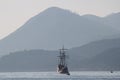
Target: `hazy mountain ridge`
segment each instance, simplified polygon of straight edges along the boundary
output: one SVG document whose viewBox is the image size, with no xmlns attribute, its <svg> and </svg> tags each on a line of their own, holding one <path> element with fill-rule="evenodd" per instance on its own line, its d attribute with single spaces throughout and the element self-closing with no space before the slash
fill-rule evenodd
<svg viewBox="0 0 120 80">
<path fill-rule="evenodd" d="M 108 49 L 104 51 L 100 54 L 95 56 L 94 58 L 90 59 L 89 60 L 87 63 L 84 64 L 88 64 L 90 67 L 95 68 L 99 68 L 97 67 L 102 68 L 108 70 L 120 70 L 120 62 L 119 64 L 120 58 L 120 47 L 116 48 L 118 47 L 114 48 Z"/>
<path fill-rule="evenodd" d="M 26 51 L 21 51 L 15 52 L 5 56 L 0 59 L 0 71 L 41 71 L 54 70 L 54 66 L 55 67 L 57 63 L 56 59 L 57 61 L 57 51 L 53 51 L 37 50 L 28 50 L 30 51 L 24 50 Z M 49 60 L 46 60 L 47 59 Z"/>
<path fill-rule="evenodd" d="M 69 49 L 69 50 L 66 52 L 68 56 L 69 54 L 68 65 L 70 69 L 71 70 L 120 70 L 120 63 L 119 65 L 120 57 L 120 39 L 105 39 L 107 40 L 102 40 L 90 43 L 83 46 Z M 59 53 L 58 51 L 54 51 L 38 50 L 30 50 L 28 51 L 24 50 L 26 51 L 21 51 L 12 53 L 1 58 L 0 61 L 0 71 L 48 71 L 46 70 L 52 71 L 56 70 L 56 69 L 58 62 L 58 57 Z"/>
<path fill-rule="evenodd" d="M 120 12 L 116 13 L 113 13 L 108 15 L 104 17 L 100 17 L 93 15 L 88 15 L 90 14 L 86 15 L 83 15 L 83 17 L 87 18 L 87 19 L 99 22 L 112 27 L 120 30 Z"/>
<path fill-rule="evenodd" d="M 83 68 L 85 68 L 84 70 L 108 70 L 108 68 L 116 70 L 120 70 L 119 65 L 119 59 L 120 39 L 119 32 L 118 28 L 111 26 L 113 25 L 112 23 L 108 24 L 113 19 L 116 23 L 116 17 L 114 19 L 110 17 L 112 16 L 120 16 L 120 15 L 116 14 L 117 15 L 110 15 L 103 18 L 97 17 L 98 16 L 89 15 L 81 16 L 73 13 L 69 11 L 54 7 L 52 7 L 33 17 L 28 21 L 20 28 L 13 33 L 8 36 L 0 41 L 0 54 L 14 52 L 10 54 L 2 57 L 1 59 L 0 57 L 0 71 L 34 71 L 55 70 L 57 65 L 57 57 L 60 53 L 57 51 L 52 51 L 46 49 L 53 49 L 55 50 L 59 49 L 64 43 L 66 48 L 71 48 L 66 52 L 69 53 L 70 58 L 69 61 L 69 66 L 71 70 L 83 70 Z M 114 54 L 115 51 L 115 56 L 110 56 Z M 106 20 L 105 18 L 109 18 L 109 21 L 108 19 Z M 45 49 L 47 50 L 39 50 L 41 49 Z M 104 60 L 106 60 L 105 64 Z M 75 46 L 80 46 L 78 47 Z M 115 60 L 113 61 L 110 60 Z M 113 63 L 116 62 L 115 64 Z"/>
<path fill-rule="evenodd" d="M 75 50 L 77 54 L 79 54 L 77 58 L 79 57 L 79 62 L 80 61 L 82 62 L 80 63 L 75 63 L 80 65 L 79 66 L 82 68 L 86 68 L 85 71 L 86 69 L 91 70 L 112 70 L 110 69 L 116 70 L 120 70 L 120 63 L 119 65 L 120 57 L 120 38 L 116 38 L 118 39 L 108 39 L 96 41 L 90 43 L 80 47 L 78 47 L 71 49 L 71 53 L 73 53 Z M 81 58 L 84 60 L 80 60 Z"/>
<path fill-rule="evenodd" d="M 33 17 L 29 20 L 20 28 L 13 33 L 8 36 L 0 41 L 0 52 L 2 53 L 6 53 L 27 49 L 53 49 L 55 50 L 59 48 L 64 44 L 68 48 L 79 46 L 89 43 L 89 42 L 101 39 L 107 38 L 107 36 L 115 35 L 115 34 L 119 33 L 119 31 L 103 24 L 84 18 L 86 17 L 80 16 L 67 10 L 62 9 L 54 7 L 50 8 L 48 8 L 48 9 Z"/>
</svg>

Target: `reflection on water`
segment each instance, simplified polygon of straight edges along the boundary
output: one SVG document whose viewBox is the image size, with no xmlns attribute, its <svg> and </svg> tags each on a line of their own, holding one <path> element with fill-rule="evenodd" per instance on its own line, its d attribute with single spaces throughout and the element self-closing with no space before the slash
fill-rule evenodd
<svg viewBox="0 0 120 80">
<path fill-rule="evenodd" d="M 1 72 L 0 75 L 0 80 L 120 80 L 120 72 L 118 71 L 114 72 L 114 73 L 99 71 L 93 71 L 95 72 L 89 71 L 90 72 L 86 71 L 81 71 L 83 72 L 71 72 L 71 75 L 70 76 L 61 74 L 59 74 L 56 72 Z"/>
<path fill-rule="evenodd" d="M 0 79 L 1 80 L 120 80 L 120 79 L 116 78 L 66 78 L 68 79 L 64 78 L 59 79 L 57 78 L 58 79 L 54 78 L 8 78 L 6 79 Z"/>
</svg>

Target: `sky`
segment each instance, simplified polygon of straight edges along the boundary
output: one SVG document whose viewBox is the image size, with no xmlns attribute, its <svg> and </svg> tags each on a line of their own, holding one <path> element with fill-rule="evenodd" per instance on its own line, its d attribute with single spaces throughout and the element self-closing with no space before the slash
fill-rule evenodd
<svg viewBox="0 0 120 80">
<path fill-rule="evenodd" d="M 57 6 L 55 7 L 59 7 L 65 9 L 71 10 L 73 12 L 77 13 L 81 15 L 87 14 L 91 14 L 103 17 L 104 16 L 108 15 L 108 14 L 120 12 L 120 0 L 0 0 L 0 39 L 1 39 L 7 36 L 8 35 L 13 32 L 20 27 L 28 20 L 32 17 L 50 7 Z"/>
</svg>

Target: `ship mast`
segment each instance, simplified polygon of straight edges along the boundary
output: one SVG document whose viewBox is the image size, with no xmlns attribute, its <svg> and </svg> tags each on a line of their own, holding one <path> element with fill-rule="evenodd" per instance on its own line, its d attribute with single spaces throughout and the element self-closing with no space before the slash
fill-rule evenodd
<svg viewBox="0 0 120 80">
<path fill-rule="evenodd" d="M 66 56 L 65 51 L 68 50 L 64 48 L 64 45 L 62 49 L 60 49 L 60 51 L 59 62 L 58 66 L 58 70 L 57 71 L 62 74 L 65 74 L 70 75 L 70 73 L 69 73 L 66 61 Z"/>
<path fill-rule="evenodd" d="M 60 49 L 60 57 L 59 55 L 60 59 L 60 63 L 58 64 L 62 65 L 67 66 L 66 60 L 66 56 L 65 51 L 68 50 L 64 48 L 64 45 L 62 49 Z"/>
</svg>

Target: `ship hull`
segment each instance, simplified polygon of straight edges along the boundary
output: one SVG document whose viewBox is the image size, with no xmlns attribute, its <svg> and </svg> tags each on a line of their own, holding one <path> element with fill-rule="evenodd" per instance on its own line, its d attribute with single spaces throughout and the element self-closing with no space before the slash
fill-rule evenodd
<svg viewBox="0 0 120 80">
<path fill-rule="evenodd" d="M 58 68 L 57 71 L 61 74 L 65 74 L 70 75 L 69 70 L 68 72 L 68 67 L 67 66 L 59 65 L 58 64 Z"/>
</svg>

